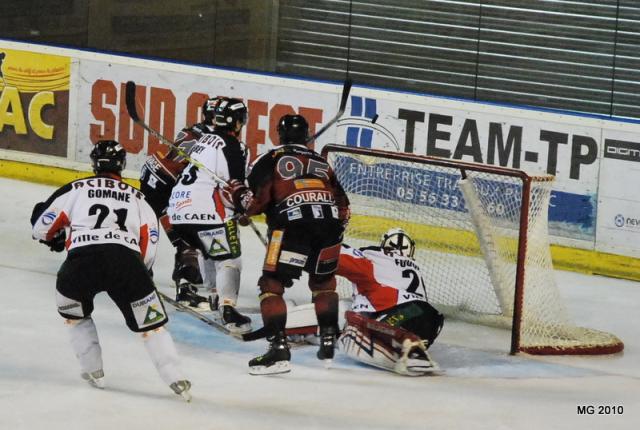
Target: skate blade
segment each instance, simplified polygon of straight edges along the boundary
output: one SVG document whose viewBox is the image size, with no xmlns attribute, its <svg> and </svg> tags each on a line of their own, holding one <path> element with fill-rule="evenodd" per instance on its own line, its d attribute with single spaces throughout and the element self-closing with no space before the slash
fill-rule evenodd
<svg viewBox="0 0 640 430">
<path fill-rule="evenodd" d="M 188 390 L 183 390 L 179 395 L 187 402 L 191 402 L 192 398 L 192 396 Z"/>
<path fill-rule="evenodd" d="M 231 334 L 235 335 L 239 335 L 248 333 L 252 331 L 252 327 L 250 323 L 245 324 L 238 326 L 233 323 L 228 323 L 230 324 L 224 324 L 224 326 Z"/>
<path fill-rule="evenodd" d="M 331 369 L 333 364 L 333 359 L 324 359 L 323 362 L 324 368 L 327 369 Z"/>
<path fill-rule="evenodd" d="M 104 377 L 100 378 L 95 378 L 85 373 L 81 375 L 84 380 L 90 385 L 95 388 L 101 389 L 105 389 L 105 384 Z"/>
<path fill-rule="evenodd" d="M 190 307 L 189 302 L 182 301 L 178 301 L 179 304 L 197 312 L 206 312 L 211 311 L 211 310 L 208 303 L 204 302 L 200 303 L 196 306 L 191 306 Z M 177 308 L 176 310 L 179 312 L 184 312 L 184 310 L 183 309 Z"/>
<path fill-rule="evenodd" d="M 249 373 L 252 375 L 267 375 L 287 373 L 291 371 L 290 362 L 285 360 L 283 361 L 279 361 L 270 366 L 250 366 Z"/>
</svg>

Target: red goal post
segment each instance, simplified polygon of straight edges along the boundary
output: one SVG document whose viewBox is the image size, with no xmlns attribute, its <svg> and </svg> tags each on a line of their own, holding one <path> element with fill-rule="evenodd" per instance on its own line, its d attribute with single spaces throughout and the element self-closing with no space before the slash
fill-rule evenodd
<svg viewBox="0 0 640 430">
<path fill-rule="evenodd" d="M 380 236 L 389 228 L 402 227 L 416 242 L 416 258 L 424 274 L 429 301 L 447 316 L 474 323 L 503 327 L 511 330 L 511 353 L 522 352 L 534 354 L 606 354 L 622 351 L 623 343 L 612 334 L 576 326 L 570 322 L 555 281 L 548 234 L 548 210 L 554 176 L 530 176 L 522 170 L 411 154 L 327 144 L 322 151 L 351 200 L 352 219 L 345 234 L 345 241 L 353 246 L 378 245 Z M 344 284 L 339 289 L 342 298 L 351 294 Z"/>
</svg>

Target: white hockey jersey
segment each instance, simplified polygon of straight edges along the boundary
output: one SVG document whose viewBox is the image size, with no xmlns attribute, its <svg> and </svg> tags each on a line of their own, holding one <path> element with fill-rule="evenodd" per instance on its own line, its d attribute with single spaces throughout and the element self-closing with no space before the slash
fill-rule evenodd
<svg viewBox="0 0 640 430">
<path fill-rule="evenodd" d="M 336 274 L 346 278 L 353 283 L 354 291 L 352 310 L 359 312 L 376 312 L 388 309 L 402 303 L 414 301 L 427 301 L 426 289 L 420 268 L 413 259 L 403 256 L 398 252 L 385 250 L 375 246 L 357 249 L 343 244 L 340 255 L 338 269 Z"/>
<path fill-rule="evenodd" d="M 221 224 L 234 215 L 233 204 L 223 197 L 222 188 L 211 176 L 208 172 L 199 170 L 196 166 L 190 163 L 182 172 L 172 190 L 167 211 L 171 224 Z M 237 179 L 244 183 L 247 166 L 247 152 L 245 144 L 230 135 L 210 134 L 203 134 L 191 149 L 190 157 L 200 163 L 223 180 Z"/>
<path fill-rule="evenodd" d="M 33 221 L 33 238 L 50 241 L 61 228 L 66 230 L 66 241 L 65 246 L 68 251 L 88 245 L 109 244 L 119 244 L 140 253 L 147 267 L 151 268 L 155 258 L 159 233 L 156 215 L 139 190 L 113 177 L 105 176 L 97 176 L 74 181 L 60 188 L 42 205 L 42 211 Z"/>
</svg>

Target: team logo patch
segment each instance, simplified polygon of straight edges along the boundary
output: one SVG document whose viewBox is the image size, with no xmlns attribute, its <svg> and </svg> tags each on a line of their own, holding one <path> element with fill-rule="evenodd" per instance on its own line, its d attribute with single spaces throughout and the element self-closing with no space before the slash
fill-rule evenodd
<svg viewBox="0 0 640 430">
<path fill-rule="evenodd" d="M 299 207 L 287 211 L 287 216 L 289 221 L 299 219 L 303 218 L 302 217 L 302 213 L 300 208 Z"/>
<path fill-rule="evenodd" d="M 158 242 L 159 238 L 159 232 L 157 229 L 153 228 L 150 230 L 149 237 L 150 242 L 154 244 Z"/>
<path fill-rule="evenodd" d="M 139 328 L 144 328 L 158 323 L 166 319 L 162 305 L 155 291 L 154 291 L 142 299 L 132 302 L 131 305 L 135 320 Z"/>
<path fill-rule="evenodd" d="M 49 225 L 53 223 L 57 216 L 56 212 L 51 211 L 42 215 L 42 221 L 44 225 Z"/>
<path fill-rule="evenodd" d="M 296 189 L 317 188 L 325 188 L 324 182 L 322 180 L 318 179 L 297 179 L 294 181 L 294 185 Z"/>
<path fill-rule="evenodd" d="M 318 205 L 311 205 L 312 209 L 313 215 L 315 219 L 323 219 L 324 217 L 322 206 Z"/>
<path fill-rule="evenodd" d="M 305 267 L 308 257 L 305 255 L 285 250 L 281 252 L 278 262 L 299 267 Z"/>
</svg>

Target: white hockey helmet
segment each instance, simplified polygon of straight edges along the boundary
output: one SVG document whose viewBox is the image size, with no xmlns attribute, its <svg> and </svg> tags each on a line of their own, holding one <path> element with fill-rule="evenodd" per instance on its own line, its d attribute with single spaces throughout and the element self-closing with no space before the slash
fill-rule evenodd
<svg viewBox="0 0 640 430">
<path fill-rule="evenodd" d="M 397 250 L 401 255 L 413 258 L 415 251 L 415 243 L 407 233 L 401 228 L 392 228 L 382 235 L 380 246 L 384 249 L 390 249 Z"/>
</svg>

